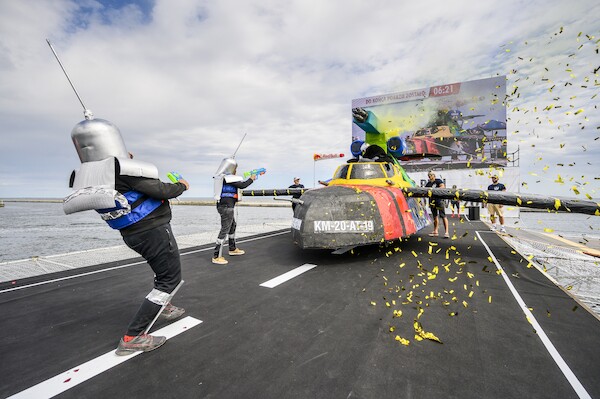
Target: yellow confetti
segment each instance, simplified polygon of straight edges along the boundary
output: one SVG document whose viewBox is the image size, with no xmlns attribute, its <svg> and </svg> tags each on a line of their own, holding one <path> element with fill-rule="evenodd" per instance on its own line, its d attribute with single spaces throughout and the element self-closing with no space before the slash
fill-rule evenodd
<svg viewBox="0 0 600 399">
<path fill-rule="evenodd" d="M 556 210 L 560 209 L 561 205 L 561 201 L 559 199 L 555 199 L 555 203 L 554 206 Z"/>
<path fill-rule="evenodd" d="M 406 339 L 401 337 L 398 335 L 396 335 L 395 340 L 402 344 L 403 345 L 408 346 L 410 345 L 410 341 Z"/>
</svg>

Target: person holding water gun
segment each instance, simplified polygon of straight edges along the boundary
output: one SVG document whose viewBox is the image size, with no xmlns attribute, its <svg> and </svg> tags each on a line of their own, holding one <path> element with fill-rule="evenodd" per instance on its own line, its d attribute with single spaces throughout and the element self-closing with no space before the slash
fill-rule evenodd
<svg viewBox="0 0 600 399">
<path fill-rule="evenodd" d="M 256 169 L 252 171 L 244 173 L 245 180 L 240 176 L 235 175 L 237 168 L 237 163 L 233 157 L 223 159 L 217 171 L 213 177 L 214 181 L 214 199 L 217 200 L 217 210 L 221 218 L 221 228 L 218 235 L 212 259 L 212 263 L 224 265 L 229 262 L 223 256 L 223 247 L 225 243 L 225 238 L 228 237 L 228 254 L 231 256 L 238 256 L 242 255 L 246 252 L 237 248 L 235 238 L 236 224 L 234 212 L 236 203 L 241 199 L 241 190 L 246 188 L 254 182 L 258 176 L 266 173 L 265 169 Z"/>
</svg>

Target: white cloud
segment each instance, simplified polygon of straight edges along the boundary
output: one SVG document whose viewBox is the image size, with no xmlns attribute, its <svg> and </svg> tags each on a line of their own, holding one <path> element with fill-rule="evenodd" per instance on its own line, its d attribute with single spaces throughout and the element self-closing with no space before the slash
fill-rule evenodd
<svg viewBox="0 0 600 399">
<path fill-rule="evenodd" d="M 597 194 L 598 184 L 593 178 L 600 143 L 597 139 L 599 122 L 590 93 L 594 90 L 593 74 L 600 24 L 596 20 L 600 7 L 585 1 L 508 1 L 500 3 L 461 1 L 445 4 L 437 1 L 368 3 L 363 1 L 192 1 L 88 2 L 27 0 L 0 3 L 0 126 L 3 132 L 0 153 L 0 197 L 31 196 L 63 197 L 68 192 L 66 181 L 71 169 L 78 166 L 78 159 L 70 141 L 70 129 L 82 119 L 82 109 L 44 41 L 50 38 L 85 103 L 99 117 L 112 121 L 121 129 L 127 146 L 138 158 L 156 163 L 162 174 L 176 169 L 193 184 L 188 197 L 210 196 L 212 174 L 223 157 L 231 154 L 244 133 L 248 135 L 237 157 L 243 170 L 266 166 L 268 173 L 259 180 L 262 187 L 288 186 L 293 175 L 300 175 L 307 184 L 313 179 L 313 152 L 348 152 L 351 131 L 350 100 L 354 98 L 507 74 L 512 70 L 507 87 L 518 84 L 521 97 L 513 101 L 527 110 L 537 105 L 541 124 L 532 113 L 510 112 L 509 139 L 521 149 L 521 167 L 539 169 L 549 164 L 546 174 L 586 175 L 591 191 Z M 569 60 L 578 70 L 573 86 L 561 88 L 558 113 L 541 112 L 553 98 L 541 80 L 547 66 L 558 83 L 570 76 L 564 69 Z M 596 36 L 574 60 L 567 53 L 577 51 L 579 31 Z M 556 186 L 552 181 L 528 184 L 532 192 L 553 192 Z M 316 167 L 318 178 L 328 178 L 336 162 L 326 161 Z M 564 114 L 570 105 L 586 111 L 574 116 Z M 584 74 L 592 80 L 587 91 L 579 87 Z M 572 158 L 576 166 L 555 166 Z M 554 35 L 563 26 L 563 34 Z"/>
</svg>

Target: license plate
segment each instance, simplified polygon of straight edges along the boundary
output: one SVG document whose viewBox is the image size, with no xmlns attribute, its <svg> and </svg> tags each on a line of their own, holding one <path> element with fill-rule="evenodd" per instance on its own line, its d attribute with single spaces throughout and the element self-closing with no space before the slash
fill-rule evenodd
<svg viewBox="0 0 600 399">
<path fill-rule="evenodd" d="M 372 220 L 366 221 L 340 220 L 342 221 L 314 221 L 314 233 L 351 233 L 374 232 L 374 224 Z"/>
</svg>

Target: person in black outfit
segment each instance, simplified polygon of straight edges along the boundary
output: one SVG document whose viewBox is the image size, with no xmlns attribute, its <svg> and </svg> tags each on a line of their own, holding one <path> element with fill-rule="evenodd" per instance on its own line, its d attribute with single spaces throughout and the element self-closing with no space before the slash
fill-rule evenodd
<svg viewBox="0 0 600 399">
<path fill-rule="evenodd" d="M 293 182 L 294 183 L 287 188 L 304 188 L 304 185 L 300 184 L 300 178 L 298 177 L 294 177 Z M 292 197 L 294 199 L 298 199 L 303 195 L 298 193 L 299 194 L 293 194 Z M 292 202 L 292 208 L 294 212 L 297 205 L 297 203 Z"/>
<path fill-rule="evenodd" d="M 177 197 L 189 188 L 189 183 L 182 178 L 176 183 L 165 183 L 157 179 L 120 175 L 117 170 L 115 182 L 115 189 L 122 194 L 134 191 L 143 194 L 137 202 L 141 202 L 149 198 L 162 202 L 158 207 L 140 220 L 119 230 L 126 245 L 144 258 L 152 269 L 155 275 L 154 282 L 154 289 L 148 294 L 134 317 L 131 321 L 124 336 L 120 341 L 116 355 L 127 355 L 137 351 L 147 351 L 155 349 L 166 342 L 166 338 L 142 333 L 154 319 L 162 307 L 162 303 L 181 281 L 181 270 L 179 250 L 169 222 L 172 216 L 169 199 Z M 161 317 L 168 319 L 174 319 L 184 314 L 184 309 L 176 307 L 168 303 L 161 313 Z M 136 209 L 135 201 L 131 208 Z"/>
<path fill-rule="evenodd" d="M 444 238 L 449 238 L 448 229 L 448 223 L 445 212 L 445 204 L 443 199 L 432 195 L 429 200 L 429 205 L 433 219 L 434 225 L 434 229 L 430 236 L 438 236 L 438 225 L 439 227 L 438 217 L 442 220 L 444 227 L 445 231 Z M 445 185 L 442 179 L 437 179 L 435 174 L 432 170 L 428 174 L 429 180 L 425 186 L 425 187 L 440 188 L 445 188 Z"/>
</svg>

